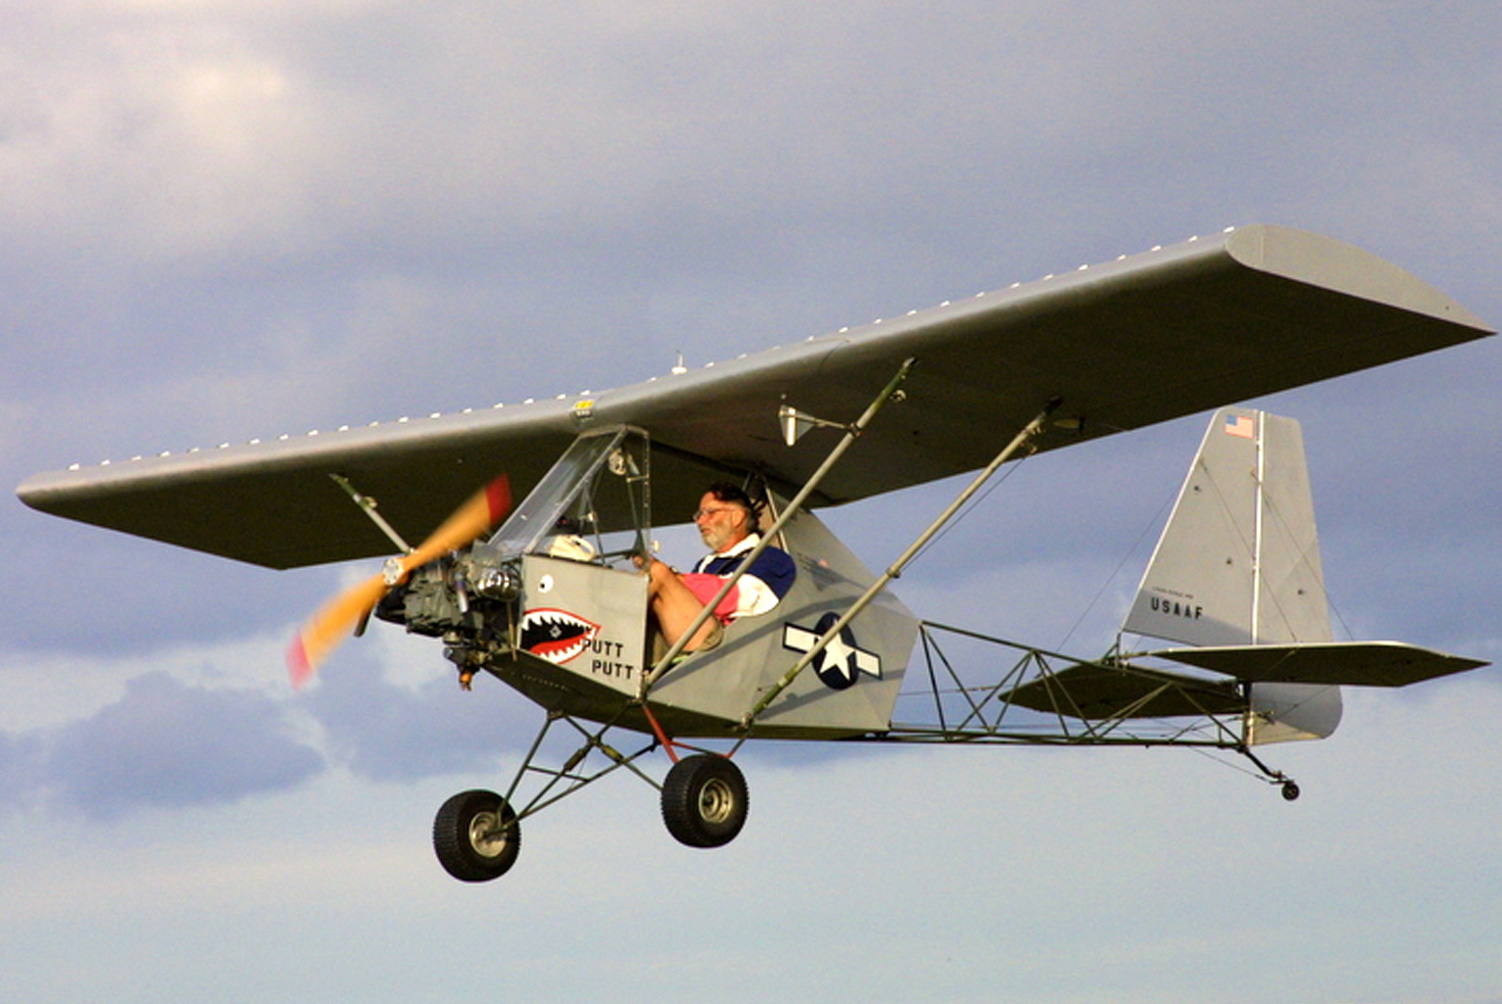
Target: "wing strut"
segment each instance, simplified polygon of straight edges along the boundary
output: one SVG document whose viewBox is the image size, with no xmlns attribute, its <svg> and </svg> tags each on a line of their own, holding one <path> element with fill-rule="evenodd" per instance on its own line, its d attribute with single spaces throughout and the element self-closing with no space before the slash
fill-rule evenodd
<svg viewBox="0 0 1502 1004">
<path fill-rule="evenodd" d="M 754 719 L 808 667 L 848 625 L 880 592 L 889 582 L 898 577 L 916 555 L 950 520 L 961 507 L 976 493 L 1001 465 L 1011 458 L 1041 432 L 1047 419 L 1063 402 L 1056 397 L 1028 423 L 904 552 L 800 658 L 757 702 L 743 718 L 741 724 L 743 728 L 749 729 Z"/>
<path fill-rule="evenodd" d="M 354 502 L 403 554 L 409 554 L 416 549 L 406 541 L 377 510 L 377 503 L 375 499 L 360 492 L 347 477 L 332 472 L 329 476 L 347 493 Z"/>
<path fill-rule="evenodd" d="M 648 690 L 677 658 L 688 643 L 743 575 L 777 536 L 786 524 L 802 507 L 808 497 L 885 404 L 897 397 L 899 388 L 916 362 L 916 358 L 908 357 L 895 375 L 855 422 L 847 428 L 846 434 L 767 531 L 762 535 L 759 542 L 696 617 L 642 681 L 638 697 L 644 701 Z"/>
</svg>

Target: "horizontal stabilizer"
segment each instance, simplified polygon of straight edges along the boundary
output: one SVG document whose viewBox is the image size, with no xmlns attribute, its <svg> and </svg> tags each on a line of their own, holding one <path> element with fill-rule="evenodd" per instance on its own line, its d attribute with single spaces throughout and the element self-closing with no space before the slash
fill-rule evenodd
<svg viewBox="0 0 1502 1004">
<path fill-rule="evenodd" d="M 1039 677 L 998 696 L 1006 703 L 1042 712 L 1085 720 L 1096 720 L 1237 714 L 1246 710 L 1249 704 L 1232 683 L 1153 670 L 1119 667 L 1097 663 L 1080 663 L 1066 669 Z"/>
<path fill-rule="evenodd" d="M 1180 648 L 1155 652 L 1150 655 L 1220 673 L 1242 681 L 1366 686 L 1399 687 L 1485 666 L 1485 661 L 1461 657 L 1398 642 L 1327 642 L 1319 643 Z"/>
</svg>

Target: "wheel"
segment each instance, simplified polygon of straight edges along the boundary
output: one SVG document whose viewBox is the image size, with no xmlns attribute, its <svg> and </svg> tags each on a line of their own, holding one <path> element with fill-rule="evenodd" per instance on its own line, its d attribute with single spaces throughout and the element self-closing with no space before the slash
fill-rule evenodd
<svg viewBox="0 0 1502 1004">
<path fill-rule="evenodd" d="M 749 804 L 747 785 L 739 768 L 727 758 L 710 754 L 697 754 L 680 760 L 669 772 L 662 789 L 662 811 L 665 826 L 677 840 L 690 847 L 710 848 L 725 845 L 740 832 L 746 820 Z"/>
<path fill-rule="evenodd" d="M 1284 782 L 1281 789 L 1282 797 L 1287 801 L 1296 801 L 1300 796 L 1301 792 L 1299 786 L 1294 782 L 1290 780 Z"/>
<path fill-rule="evenodd" d="M 514 810 L 498 794 L 480 789 L 456 794 L 445 802 L 436 815 L 433 830 L 434 850 L 443 868 L 454 878 L 468 882 L 480 882 L 492 880 L 506 873 L 517 860 L 521 841 L 519 825 Z"/>
</svg>

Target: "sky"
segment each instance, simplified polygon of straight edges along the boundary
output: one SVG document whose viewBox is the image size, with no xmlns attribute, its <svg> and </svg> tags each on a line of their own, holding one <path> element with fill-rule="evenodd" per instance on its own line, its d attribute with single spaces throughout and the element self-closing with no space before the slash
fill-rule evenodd
<svg viewBox="0 0 1502 1004">
<path fill-rule="evenodd" d="M 1501 322 L 1502 5 L 1482 2 L 865 2 L 390 3 L 379 0 L 0 0 L 0 467 L 12 486 L 42 469 L 629 384 L 690 367 L 1241 224 L 1284 223 L 1360 245 L 1429 281 L 1494 327 Z M 741 753 L 753 807 L 741 837 L 713 853 L 680 847 L 662 829 L 655 791 L 615 776 L 529 820 L 518 866 L 498 883 L 468 887 L 443 875 L 429 848 L 432 813 L 454 791 L 503 786 L 537 723 L 537 711 L 498 684 L 462 694 L 435 647 L 386 626 L 341 649 L 309 691 L 289 689 L 281 652 L 301 619 L 369 564 L 274 573 L 39 515 L 9 495 L 0 512 L 10 562 L 0 592 L 0 999 L 33 1002 L 426 1002 L 500 992 L 532 1000 L 1086 1001 L 1502 1002 L 1501 762 L 1491 725 L 1502 713 L 1502 684 L 1493 668 L 1399 692 L 1351 691 L 1335 737 L 1266 751 L 1305 791 L 1291 804 L 1232 764 L 1177 750 L 861 749 L 754 744 Z M 1496 500 L 1502 441 L 1502 347 L 1493 339 L 1251 402 L 1302 421 L 1337 632 L 1502 659 L 1502 537 Z M 1028 460 L 901 579 L 895 591 L 921 615 L 1088 656 L 1108 645 L 1208 416 L 1197 416 Z M 827 519 L 869 566 L 889 562 L 959 487 L 948 481 L 832 512 Z"/>
</svg>

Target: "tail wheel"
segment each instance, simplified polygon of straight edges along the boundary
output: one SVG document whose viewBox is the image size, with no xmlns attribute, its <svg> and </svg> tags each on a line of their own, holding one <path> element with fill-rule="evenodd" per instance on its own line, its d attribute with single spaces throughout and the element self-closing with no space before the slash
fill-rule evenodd
<svg viewBox="0 0 1502 1004">
<path fill-rule="evenodd" d="M 662 793 L 662 814 L 667 829 L 680 842 L 690 847 L 709 848 L 725 845 L 738 834 L 746 821 L 749 805 L 748 787 L 739 768 L 727 758 L 710 754 L 697 754 L 685 758 L 673 766 L 664 782 Z"/>
<path fill-rule="evenodd" d="M 445 802 L 436 815 L 433 831 L 434 850 L 443 868 L 454 878 L 468 882 L 480 882 L 492 880 L 506 873 L 517 860 L 521 841 L 519 823 L 512 807 L 496 793 L 474 789 L 455 795 Z"/>
</svg>

